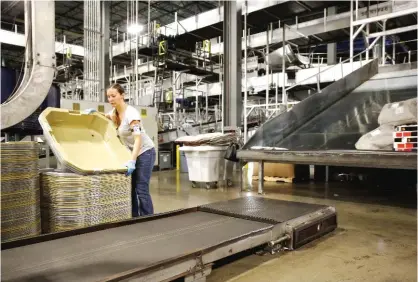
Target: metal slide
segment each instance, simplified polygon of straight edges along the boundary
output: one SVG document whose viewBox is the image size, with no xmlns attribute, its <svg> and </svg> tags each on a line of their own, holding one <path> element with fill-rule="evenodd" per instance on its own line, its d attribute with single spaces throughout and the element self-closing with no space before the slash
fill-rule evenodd
<svg viewBox="0 0 418 282">
<path fill-rule="evenodd" d="M 41 104 L 47 95 L 53 81 L 55 69 L 55 18 L 46 15 L 55 15 L 55 3 L 51 0 L 40 1 L 30 0 L 25 0 L 25 28 L 27 28 L 25 37 L 27 48 L 25 58 L 25 64 L 31 64 L 31 69 L 25 68 L 25 73 L 21 84 L 15 93 L 7 101 L 0 105 L 0 112 L 1 116 L 0 129 L 6 129 L 20 122 L 32 114 Z M 32 58 L 33 62 L 28 61 Z M 28 10 L 30 7 L 30 14 Z"/>
<path fill-rule="evenodd" d="M 375 151 L 359 151 L 355 149 L 355 144 L 362 135 L 379 127 L 377 120 L 382 107 L 387 103 L 405 100 L 416 97 L 417 89 L 417 80 L 416 65 L 394 66 L 378 68 L 375 60 L 355 72 L 327 87 L 320 93 L 314 94 L 298 104 L 292 110 L 269 121 L 247 142 L 242 151 L 238 151 L 238 157 L 247 161 L 279 161 L 304 164 L 338 165 L 391 168 L 416 168 L 416 153 L 410 153 Z M 261 152 L 257 150 L 250 150 L 253 146 L 286 148 L 288 151 L 265 150 Z"/>
<path fill-rule="evenodd" d="M 269 251 L 278 250 L 285 247 L 291 250 L 299 247 L 337 228 L 337 220 L 335 208 L 327 206 L 267 199 L 259 197 L 245 197 L 228 201 L 211 204 L 195 208 L 180 210 L 148 217 L 142 217 L 127 221 L 107 224 L 59 233 L 43 235 L 32 238 L 3 243 L 1 255 L 2 265 L 2 281 L 117 281 L 126 280 L 147 281 L 165 281 L 184 276 L 191 282 L 210 274 L 212 263 L 220 259 L 257 246 L 266 245 Z"/>
</svg>

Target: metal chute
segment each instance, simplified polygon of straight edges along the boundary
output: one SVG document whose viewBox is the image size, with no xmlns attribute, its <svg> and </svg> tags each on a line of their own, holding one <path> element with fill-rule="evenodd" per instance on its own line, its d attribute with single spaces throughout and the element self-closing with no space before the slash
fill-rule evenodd
<svg viewBox="0 0 418 282">
<path fill-rule="evenodd" d="M 1 128 L 2 130 L 12 126 L 22 121 L 33 113 L 41 104 L 47 95 L 53 80 L 55 69 L 55 4 L 53 0 L 45 0 L 41 1 L 31 0 L 26 0 L 25 7 L 25 23 L 26 27 L 27 49 L 25 60 L 25 64 L 31 63 L 31 68 L 26 70 L 25 75 L 20 85 L 14 95 L 0 106 L 1 118 Z"/>
</svg>

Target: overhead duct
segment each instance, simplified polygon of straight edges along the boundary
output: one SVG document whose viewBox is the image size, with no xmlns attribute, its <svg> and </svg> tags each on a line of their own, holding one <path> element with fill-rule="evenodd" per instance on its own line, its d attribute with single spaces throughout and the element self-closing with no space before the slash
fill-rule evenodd
<svg viewBox="0 0 418 282">
<path fill-rule="evenodd" d="M 17 91 L 9 100 L 2 104 L 0 108 L 1 116 L 1 128 L 2 130 L 12 126 L 22 121 L 33 113 L 41 104 L 47 95 L 53 80 L 55 68 L 55 4 L 53 0 L 45 0 L 41 1 L 31 0 L 25 6 L 25 10 L 30 6 L 30 13 L 25 12 L 25 21 L 30 24 L 31 28 L 28 28 L 25 32 L 31 31 L 31 36 L 28 36 L 28 47 L 32 46 L 32 51 L 31 56 L 26 55 L 25 62 L 32 57 L 31 68 L 25 72 L 30 73 L 25 77 Z"/>
<path fill-rule="evenodd" d="M 27 83 L 29 79 L 32 69 L 31 67 L 32 63 L 32 41 L 31 34 L 32 36 L 31 15 L 31 1 L 25 1 L 24 6 L 25 22 L 24 20 L 25 32 L 25 62 L 24 67 L 20 70 L 24 72 L 23 77 L 17 89 L 8 97 L 4 103 L 9 102 L 14 96 L 14 94 L 20 93 Z M 18 79 L 20 79 L 20 74 Z"/>
<path fill-rule="evenodd" d="M 289 45 L 285 45 L 284 48 L 285 46 L 286 65 L 298 65 L 296 66 L 305 65 L 309 65 L 309 58 L 296 53 L 296 55 L 292 49 Z M 270 65 L 273 69 L 282 67 L 283 47 L 281 47 L 276 50 L 270 53 L 269 54 L 269 61 Z"/>
</svg>

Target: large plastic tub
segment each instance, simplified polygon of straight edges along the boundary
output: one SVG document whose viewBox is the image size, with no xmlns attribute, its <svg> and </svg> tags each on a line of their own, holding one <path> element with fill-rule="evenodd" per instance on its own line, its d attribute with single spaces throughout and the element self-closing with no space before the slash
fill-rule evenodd
<svg viewBox="0 0 418 282">
<path fill-rule="evenodd" d="M 184 146 L 179 149 L 184 152 L 187 160 L 189 179 L 192 183 L 194 188 L 197 182 L 202 182 L 206 184 L 206 188 L 210 188 L 217 185 L 217 182 L 223 180 L 227 181 L 228 186 L 232 185 L 232 183 L 225 172 L 225 167 L 226 159 L 225 161 L 224 156 L 227 146 Z"/>
<path fill-rule="evenodd" d="M 66 109 L 50 108 L 46 108 L 41 114 L 39 118 L 46 140 L 60 163 L 67 169 L 76 173 L 83 174 L 108 173 L 125 172 L 126 168 L 124 165 L 131 157 L 130 151 L 120 141 L 113 123 L 101 114 L 95 113 L 89 115 L 80 113 L 79 111 L 71 111 Z"/>
</svg>

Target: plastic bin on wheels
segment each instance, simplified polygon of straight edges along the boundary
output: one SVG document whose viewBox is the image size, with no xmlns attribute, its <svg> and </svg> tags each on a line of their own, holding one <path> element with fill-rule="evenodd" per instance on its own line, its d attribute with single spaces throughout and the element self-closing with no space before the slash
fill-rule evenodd
<svg viewBox="0 0 418 282">
<path fill-rule="evenodd" d="M 201 183 L 205 183 L 207 188 L 217 187 L 219 181 L 226 181 L 227 186 L 232 186 L 232 181 L 225 172 L 226 166 L 226 161 L 223 157 L 228 146 L 184 146 L 179 149 L 185 153 L 188 167 L 189 179 L 192 183 L 192 187 L 196 187 L 198 182 Z"/>
</svg>

